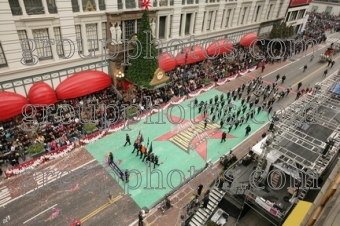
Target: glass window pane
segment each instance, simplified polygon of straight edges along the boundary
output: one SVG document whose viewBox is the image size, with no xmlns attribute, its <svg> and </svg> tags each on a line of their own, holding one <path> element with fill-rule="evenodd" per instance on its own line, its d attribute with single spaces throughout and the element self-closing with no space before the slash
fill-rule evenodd
<svg viewBox="0 0 340 226">
<path fill-rule="evenodd" d="M 86 27 L 86 34 L 88 42 L 88 47 L 89 51 L 97 51 L 98 49 L 98 37 L 97 28 L 97 24 L 87 24 Z"/>
<path fill-rule="evenodd" d="M 48 31 L 47 27 L 46 29 L 40 29 L 32 30 L 33 36 L 35 43 L 36 47 L 35 52 L 36 50 L 39 60 L 53 59 L 52 53 L 51 44 L 45 40 L 50 40 L 48 32 Z"/>
</svg>

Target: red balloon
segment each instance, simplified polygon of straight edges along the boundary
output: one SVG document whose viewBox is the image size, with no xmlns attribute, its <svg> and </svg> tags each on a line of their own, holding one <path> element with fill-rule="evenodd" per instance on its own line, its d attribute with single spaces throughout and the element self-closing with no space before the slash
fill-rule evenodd
<svg viewBox="0 0 340 226">
<path fill-rule="evenodd" d="M 233 49 L 233 44 L 232 42 L 225 39 L 221 39 L 221 40 L 216 41 L 210 44 L 208 48 L 207 47 L 207 52 L 208 56 L 214 56 L 221 55 L 224 53 L 229 54 Z"/>
<path fill-rule="evenodd" d="M 249 47 L 252 44 L 256 44 L 254 43 L 255 41 L 258 37 L 255 33 L 249 33 L 245 35 L 241 38 L 241 39 L 239 43 L 241 43 L 239 44 L 245 47 Z"/>
<path fill-rule="evenodd" d="M 103 72 L 99 71 L 93 71 L 83 71 L 75 74 L 69 77 L 59 84 L 57 88 L 56 87 L 57 98 L 61 100 L 67 99 L 71 99 L 87 95 L 104 89 L 110 86 L 112 83 L 111 77 L 107 74 Z"/>
<path fill-rule="evenodd" d="M 45 105 L 54 104 L 57 100 L 55 92 L 51 87 L 51 86 L 46 83 L 42 82 L 37 82 L 39 83 L 35 83 L 30 89 L 28 94 L 28 98 L 31 104 L 43 104 Z"/>
<path fill-rule="evenodd" d="M 176 56 L 176 60 L 178 66 L 179 65 L 191 64 L 205 60 L 207 56 L 207 53 L 205 49 L 201 46 L 196 46 L 192 47 L 185 48 L 183 52 L 179 52 Z"/>
<path fill-rule="evenodd" d="M 0 120 L 5 120 L 13 117 L 18 115 L 22 113 L 23 109 L 24 106 L 29 104 L 29 101 L 23 96 L 19 94 L 12 92 L 5 91 L 1 91 L 0 94 Z"/>
<path fill-rule="evenodd" d="M 158 58 L 159 67 L 165 71 L 165 72 L 170 71 L 174 69 L 175 69 L 177 62 L 176 64 L 176 59 L 170 54 L 168 52 L 164 52 L 159 55 Z"/>
</svg>

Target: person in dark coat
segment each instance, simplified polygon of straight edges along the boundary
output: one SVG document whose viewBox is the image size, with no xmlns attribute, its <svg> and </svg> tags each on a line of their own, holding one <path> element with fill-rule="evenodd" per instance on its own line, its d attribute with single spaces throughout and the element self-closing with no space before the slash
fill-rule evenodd
<svg viewBox="0 0 340 226">
<path fill-rule="evenodd" d="M 114 161 L 112 152 L 110 152 L 108 158 L 108 164 L 111 165 Z"/>
<path fill-rule="evenodd" d="M 203 188 L 203 186 L 201 183 L 197 188 L 197 195 L 200 196 L 202 192 Z"/>
<path fill-rule="evenodd" d="M 223 132 L 222 134 L 221 143 L 226 141 L 226 136 L 227 136 L 226 132 Z"/>
<path fill-rule="evenodd" d="M 248 125 L 245 130 L 246 130 L 246 132 L 245 136 L 248 136 L 251 130 L 251 129 L 250 125 Z"/>
<path fill-rule="evenodd" d="M 206 208 L 204 209 L 208 208 L 209 198 L 209 194 L 207 195 L 203 198 L 203 204 L 202 208 Z"/>
<path fill-rule="evenodd" d="M 130 138 L 128 134 L 126 134 L 126 143 L 123 145 L 126 146 L 127 144 L 131 145 L 131 143 Z"/>
<path fill-rule="evenodd" d="M 125 182 L 128 183 L 129 182 L 129 178 L 130 174 L 128 170 L 126 169 L 124 174 L 125 178 Z"/>
</svg>

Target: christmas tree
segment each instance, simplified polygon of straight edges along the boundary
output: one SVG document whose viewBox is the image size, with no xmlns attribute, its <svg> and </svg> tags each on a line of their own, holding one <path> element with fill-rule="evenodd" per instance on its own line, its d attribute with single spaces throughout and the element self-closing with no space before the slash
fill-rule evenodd
<svg viewBox="0 0 340 226">
<path fill-rule="evenodd" d="M 150 25 L 149 18 L 148 7 L 144 8 L 142 17 L 140 27 L 137 34 L 137 38 L 139 42 L 134 47 L 132 56 L 137 56 L 136 59 L 131 59 L 131 64 L 126 75 L 126 79 L 138 85 L 146 88 L 151 86 L 149 84 L 153 77 L 155 72 L 158 67 L 158 52 L 155 46 L 152 42 L 154 39 Z M 153 59 L 145 59 L 146 57 L 151 58 Z"/>
</svg>

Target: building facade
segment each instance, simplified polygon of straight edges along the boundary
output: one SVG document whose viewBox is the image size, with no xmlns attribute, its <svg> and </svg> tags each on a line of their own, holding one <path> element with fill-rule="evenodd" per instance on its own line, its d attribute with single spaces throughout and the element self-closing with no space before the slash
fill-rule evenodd
<svg viewBox="0 0 340 226">
<path fill-rule="evenodd" d="M 141 16 L 140 4 L 139 0 L 119 0 L 115 1 L 105 0 L 0 0 L 0 21 L 1 25 L 0 36 L 0 89 L 15 92 L 26 96 L 29 89 L 32 84 L 39 81 L 45 81 L 54 88 L 65 78 L 79 71 L 92 69 L 101 70 L 114 77 L 115 72 L 123 69 L 121 63 L 127 61 L 127 50 L 131 47 L 126 43 L 133 38 L 139 28 Z M 273 23 L 280 21 L 284 18 L 289 4 L 289 0 L 154 0 L 150 9 L 150 22 L 155 38 L 159 39 L 158 47 L 163 51 L 170 51 L 174 54 L 190 44 L 189 39 L 192 35 L 197 40 L 197 44 L 208 44 L 213 41 L 222 38 L 234 39 L 237 43 L 245 33 L 254 32 L 259 35 L 269 32 Z M 115 39 L 106 43 L 102 39 Z M 174 39 L 180 39 L 185 43 L 181 44 Z"/>
<path fill-rule="evenodd" d="M 288 26 L 293 26 L 295 30 L 296 33 L 301 32 L 302 32 L 303 24 L 307 22 L 308 18 L 306 14 L 308 10 L 308 8 L 312 0 L 291 0 L 288 8 L 285 20 Z"/>
<path fill-rule="evenodd" d="M 318 1 L 313 1 L 310 5 L 309 10 L 310 12 L 323 13 L 336 16 L 340 16 L 340 0 L 316 0 Z"/>
</svg>

